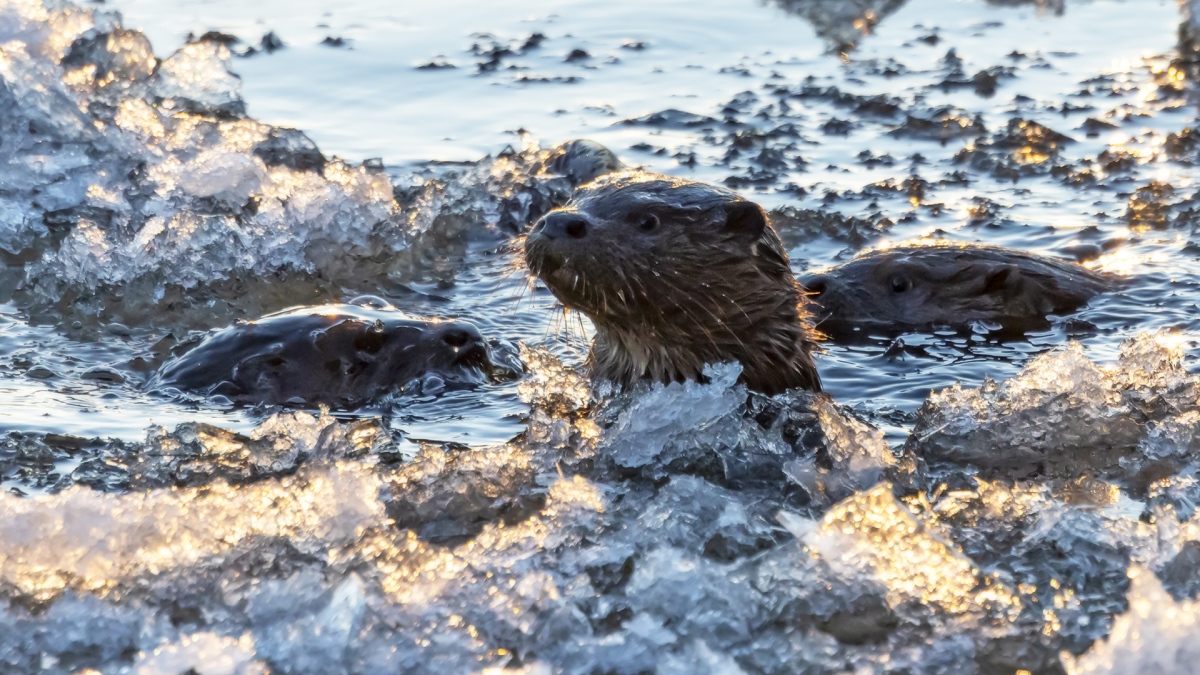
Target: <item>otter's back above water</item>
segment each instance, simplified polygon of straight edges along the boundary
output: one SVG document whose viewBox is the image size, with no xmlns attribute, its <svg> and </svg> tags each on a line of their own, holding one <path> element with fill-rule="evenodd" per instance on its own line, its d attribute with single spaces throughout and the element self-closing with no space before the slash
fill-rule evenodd
<svg viewBox="0 0 1200 675">
<path fill-rule="evenodd" d="M 491 365 L 489 348 L 477 328 L 466 322 L 416 319 L 397 311 L 349 305 L 326 305 L 288 310 L 214 332 L 189 351 L 164 366 L 150 384 L 151 389 L 173 388 L 209 396 L 221 396 L 242 404 L 326 405 L 347 409 L 363 406 L 430 373 L 448 384 L 478 384 L 486 381 Z"/>
<path fill-rule="evenodd" d="M 962 328 L 976 322 L 998 325 L 1009 330 L 1027 330 L 1046 326 L 1048 316 L 1074 312 L 1096 295 L 1118 288 L 1118 280 L 1075 263 L 999 246 L 950 244 L 940 245 L 899 246 L 868 252 L 848 262 L 820 273 L 803 276 L 800 281 L 818 306 L 819 330 L 835 338 L 852 337 L 856 330 L 897 331 L 943 327 Z"/>
</svg>

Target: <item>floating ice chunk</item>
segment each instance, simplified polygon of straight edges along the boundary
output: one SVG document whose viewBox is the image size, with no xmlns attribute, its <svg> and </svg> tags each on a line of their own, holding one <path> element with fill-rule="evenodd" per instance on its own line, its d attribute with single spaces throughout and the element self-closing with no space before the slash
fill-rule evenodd
<svg viewBox="0 0 1200 675">
<path fill-rule="evenodd" d="M 186 45 L 159 64 L 154 90 L 155 94 L 163 100 L 164 107 L 177 109 L 192 113 L 211 114 L 239 117 L 245 114 L 245 105 L 241 98 L 241 80 L 232 70 L 232 54 L 226 46 L 212 41 L 200 41 Z"/>
<path fill-rule="evenodd" d="M 590 382 L 586 376 L 568 367 L 544 348 L 530 348 L 522 345 L 520 352 L 521 358 L 526 364 L 530 374 L 518 386 L 519 395 L 523 401 L 537 407 L 561 414 L 576 411 L 587 405 L 591 401 Z"/>
<path fill-rule="evenodd" d="M 883 432 L 842 413 L 835 407 L 831 399 L 824 397 L 814 397 L 814 406 L 826 438 L 829 456 L 834 467 L 851 475 L 860 487 L 868 487 L 878 481 L 884 468 L 896 464 L 896 460 L 885 440 Z"/>
<path fill-rule="evenodd" d="M 74 673 L 81 661 L 92 666 L 123 661 L 129 654 L 139 652 L 144 639 L 154 639 L 155 625 L 142 611 L 117 606 L 96 598 L 68 593 L 40 613 L 32 613 L 17 605 L 0 600 L 0 673 Z"/>
<path fill-rule="evenodd" d="M 265 456 L 274 464 L 283 453 L 312 457 L 321 460 L 341 459 L 364 454 L 378 448 L 378 444 L 387 440 L 387 431 L 373 420 L 363 420 L 342 424 L 323 408 L 318 416 L 300 411 L 275 413 L 251 432 L 250 437 L 272 447 Z"/>
<path fill-rule="evenodd" d="M 531 409 L 527 435 L 531 448 L 571 455 L 565 459 L 581 459 L 589 456 L 600 431 L 591 416 L 581 414 L 591 404 L 593 395 L 591 382 L 585 374 L 569 367 L 544 348 L 529 348 L 522 344 L 520 348 L 520 357 L 529 373 L 518 385 L 518 393 L 522 400 L 530 404 Z"/>
<path fill-rule="evenodd" d="M 205 484 L 218 477 L 233 483 L 246 481 L 274 470 L 278 472 L 294 468 L 299 455 L 298 451 L 287 449 L 279 456 L 267 457 L 272 446 L 255 444 L 251 438 L 203 423 L 186 423 L 180 425 L 171 433 L 157 426 L 150 429 L 144 451 L 136 453 L 130 467 L 130 485 L 135 488 L 147 488 Z"/>
<path fill-rule="evenodd" d="M 694 440 L 703 439 L 712 446 L 727 441 L 731 435 L 735 445 L 741 422 L 730 415 L 746 402 L 747 390 L 736 382 L 742 370 L 739 364 L 722 364 L 707 367 L 704 372 L 708 383 L 689 381 L 664 385 L 656 383 L 636 395 L 629 408 L 621 413 L 612 427 L 606 433 L 607 450 L 620 466 L 635 468 L 648 465 L 686 438 Z"/>
<path fill-rule="evenodd" d="M 883 484 L 860 493 L 834 506 L 818 524 L 785 512 L 780 514 L 780 522 L 836 570 L 886 587 L 889 604 L 896 607 L 914 603 L 935 608 L 948 615 L 992 614 L 1014 620 L 1020 608 L 1019 599 L 1006 587 L 985 575 L 963 554 L 922 525 L 893 495 L 889 485 Z"/>
<path fill-rule="evenodd" d="M 886 588 L 879 582 L 837 570 L 813 551 L 797 543 L 782 545 L 765 553 L 752 566 L 752 584 L 762 594 L 764 609 L 777 625 L 806 626 L 819 629 L 813 636 L 818 641 L 835 639 L 842 644 L 857 645 L 876 643 L 886 640 L 897 628 L 900 622 L 886 598 Z M 798 531 L 810 531 L 817 523 L 783 513 L 779 516 Z"/>
<path fill-rule="evenodd" d="M 1147 495 L 1149 503 L 1174 511 L 1176 519 L 1180 521 L 1192 522 L 1192 518 L 1200 504 L 1200 466 L 1190 465 L 1173 476 L 1165 476 L 1151 482 L 1147 487 Z M 1200 540 L 1199 534 L 1196 539 Z"/>
<path fill-rule="evenodd" d="M 163 645 L 148 653 L 141 654 L 132 669 L 132 675 L 178 675 L 182 673 L 194 673 L 198 675 L 266 675 L 269 671 L 266 665 L 255 658 L 256 653 L 254 640 L 248 634 L 236 639 L 206 632 L 184 636 L 177 642 Z"/>
<path fill-rule="evenodd" d="M 663 675 L 743 675 L 745 672 L 730 655 L 715 653 L 705 642 L 697 640 L 688 645 L 682 653 L 670 654 L 660 663 L 656 672 Z"/>
<path fill-rule="evenodd" d="M 811 404 L 815 412 L 825 440 L 825 457 L 830 468 L 819 467 L 816 456 L 789 461 L 783 468 L 784 473 L 794 482 L 804 488 L 810 499 L 815 505 L 825 505 L 844 498 L 856 490 L 864 489 L 879 482 L 888 468 L 895 466 L 897 462 L 881 431 L 871 427 L 839 411 L 827 396 L 813 396 Z"/>
<path fill-rule="evenodd" d="M 1186 458 L 1200 456 L 1200 411 L 1190 410 L 1148 425 L 1148 431 L 1139 444 L 1139 449 L 1144 457 L 1151 459 Z"/>
<path fill-rule="evenodd" d="M 932 394 L 921 409 L 905 450 L 932 460 L 970 464 L 1013 479 L 1041 473 L 1070 478 L 1089 471 L 1131 479 L 1150 463 L 1169 456 L 1182 457 L 1191 453 L 1192 424 L 1186 412 L 1197 407 L 1197 382 L 1183 370 L 1179 340 L 1166 332 L 1139 336 L 1123 344 L 1117 367 L 1103 369 L 1087 359 L 1079 342 L 1035 358 L 1019 375 L 999 385 L 988 381 L 980 389 L 963 389 L 960 385 Z"/>
<path fill-rule="evenodd" d="M 0 178 L 8 190 L 0 207 L 0 246 L 15 253 L 38 247 L 39 258 L 27 266 L 20 301 L 23 306 L 53 305 L 70 288 L 85 295 L 119 286 L 120 299 L 108 307 L 103 297 L 79 313 L 116 312 L 127 322 L 167 316 L 156 306 L 184 290 L 193 314 L 220 313 L 230 304 L 255 313 L 264 299 L 245 286 L 272 284 L 281 270 L 300 276 L 319 273 L 333 280 L 389 273 L 398 252 L 408 249 L 408 233 L 399 220 L 390 182 L 381 172 L 326 162 L 311 143 L 248 119 L 227 119 L 240 115 L 239 81 L 229 70 L 229 51 L 212 41 L 189 44 L 154 69 L 155 62 L 144 35 L 121 28 L 114 17 L 94 27 L 93 13 L 61 4 L 23 3 L 1 7 L 0 33 L 31 39 L 49 30 L 72 46 L 63 61 L 19 41 L 0 42 L 0 105 L 11 112 L 1 125 Z M 84 18 L 68 37 L 61 33 L 76 14 Z M 289 301 L 276 296 L 265 311 L 278 309 Z M 189 325 L 211 325 L 219 319 L 201 316 Z M 378 261 L 370 270 L 357 263 L 368 258 Z M 315 295 L 301 289 L 293 302 Z M 58 238 L 46 241 L 51 228 Z"/>
<path fill-rule="evenodd" d="M 1131 585 L 1128 595 L 1129 610 L 1117 617 L 1107 639 L 1095 643 L 1089 651 L 1076 658 L 1064 654 L 1063 663 L 1070 675 L 1104 674 L 1121 675 L 1136 673 L 1171 675 L 1192 675 L 1200 672 L 1200 642 L 1195 638 L 1200 632 L 1200 601 L 1175 602 L 1166 592 L 1154 574 L 1145 568 L 1134 567 L 1129 570 Z"/>
<path fill-rule="evenodd" d="M 511 526 L 501 523 L 487 525 L 475 540 L 460 547 L 457 553 L 477 569 L 507 570 L 515 573 L 521 571 L 522 563 L 538 552 L 545 550 L 558 550 L 570 545 L 576 545 L 599 528 L 609 505 L 609 497 L 601 487 L 580 476 L 556 479 L 546 490 L 546 502 L 541 511 L 527 520 Z"/>
<path fill-rule="evenodd" d="M 195 159 L 179 169 L 177 180 L 178 186 L 192 195 L 201 198 L 214 197 L 234 207 L 240 207 L 253 195 L 260 192 L 264 176 L 259 165 L 250 157 L 244 154 L 215 150 L 199 154 Z"/>
<path fill-rule="evenodd" d="M 345 463 L 300 470 L 295 476 L 238 487 L 216 484 L 200 489 L 161 490 L 129 495 L 104 494 L 77 487 L 52 496 L 26 499 L 0 493 L 0 579 L 22 593 L 39 598 L 49 598 L 68 587 L 103 592 L 139 575 L 180 568 L 222 553 L 241 542 L 258 537 L 281 537 L 303 547 L 318 548 L 354 541 L 384 517 L 379 499 L 380 480 L 358 464 Z"/>
<path fill-rule="evenodd" d="M 1200 532 L 1190 523 L 1180 523 L 1172 507 L 1165 504 L 1150 508 L 1114 483 L 1083 476 L 1070 480 L 1015 482 L 1008 480 L 966 480 L 956 490 L 938 486 L 927 513 L 953 534 L 954 541 L 967 555 L 988 565 L 1002 564 L 1018 584 L 1025 609 L 1040 612 L 1049 655 L 1061 649 L 1080 650 L 1107 634 L 1115 598 L 1126 591 L 1126 571 L 1131 562 L 1155 569 L 1167 569 L 1175 558 L 1172 591 L 1195 586 L 1188 556 L 1180 554 L 1190 539 L 1200 540 Z"/>
<path fill-rule="evenodd" d="M 664 621 L 673 633 L 709 639 L 714 643 L 726 644 L 750 638 L 758 617 L 757 593 L 744 576 L 731 575 L 726 566 L 677 548 L 659 547 L 644 554 L 636 566 L 625 590 L 627 597 L 634 598 L 641 609 Z"/>
<path fill-rule="evenodd" d="M 638 523 L 645 530 L 638 536 L 644 540 L 680 547 L 716 560 L 727 561 L 743 557 L 773 544 L 775 537 L 774 529 L 760 514 L 751 512 L 737 494 L 692 476 L 675 476 L 639 514 Z"/>
<path fill-rule="evenodd" d="M 120 454 L 127 456 L 129 486 L 135 489 L 178 486 L 200 486 L 222 479 L 230 483 L 242 483 L 290 472 L 306 461 L 325 461 L 369 454 L 389 439 L 386 432 L 376 421 L 364 420 L 343 424 L 324 411 L 318 416 L 303 412 L 276 413 L 246 436 L 203 423 L 182 423 L 170 432 L 156 426 L 149 429 L 145 445 L 120 450 Z"/>
<path fill-rule="evenodd" d="M 248 314 L 261 314 L 336 294 L 340 288 L 396 279 L 422 267 L 436 248 L 460 246 L 477 233 L 496 239 L 496 226 L 515 231 L 567 199 L 574 184 L 620 164 L 604 147 L 580 142 L 546 151 L 534 147 L 481 161 L 467 170 L 397 188 L 377 166 L 351 167 L 338 160 L 328 161 L 300 131 L 276 129 L 247 118 L 227 47 L 212 41 L 190 43 L 157 65 L 145 35 L 120 27 L 119 15 L 80 9 L 68 4 L 22 0 L 0 6 L 0 55 L 0 107 L 10 112 L 0 122 L 0 181 L 7 189 L 0 201 L 0 247 L 14 253 L 32 253 L 15 300 L 22 308 L 92 325 L 99 316 L 132 324 L 206 329 Z M 59 303 L 66 293 L 76 301 Z"/>
<path fill-rule="evenodd" d="M 545 494 L 534 482 L 537 474 L 552 467 L 538 465 L 535 457 L 512 444 L 460 452 L 449 451 L 426 443 L 412 461 L 400 468 L 390 480 L 391 496 L 387 508 L 397 527 L 411 529 L 428 542 L 456 541 L 477 534 L 484 526 L 504 513 L 510 518 L 529 513 Z"/>
<path fill-rule="evenodd" d="M 32 54 L 57 63 L 66 50 L 79 35 L 94 27 L 104 30 L 115 22 L 111 14 L 81 8 L 65 2 L 46 2 L 42 0 L 11 0 L 0 6 L 0 42 L 19 41 L 25 44 Z"/>
<path fill-rule="evenodd" d="M 37 141 L 48 135 L 54 140 L 93 144 L 101 141 L 102 136 L 81 107 L 82 102 L 59 80 L 59 70 L 43 61 L 36 60 L 27 53 L 23 44 L 18 42 L 0 43 L 0 91 L 0 101 L 12 117 L 5 126 L 26 127 L 25 133 L 11 133 L 13 144 L 6 143 L 6 154 L 15 150 L 35 150 L 38 146 Z M 16 181 L 14 187 L 24 187 L 30 184 L 30 179 Z M 37 133 L 28 127 L 31 123 L 37 127 Z M 14 157 L 25 153 L 13 152 Z"/>
<path fill-rule="evenodd" d="M 1184 363 L 1186 340 L 1184 336 L 1164 331 L 1141 333 L 1121 344 L 1118 359 L 1118 369 L 1112 372 L 1117 387 L 1137 391 L 1156 391 L 1160 393 L 1176 392 L 1180 390 L 1194 390 L 1196 385 L 1185 369 Z M 1186 403 L 1195 403 L 1195 397 L 1182 399 Z"/>
<path fill-rule="evenodd" d="M 577 574 L 563 578 L 555 568 L 560 555 L 580 548 L 587 537 L 594 537 L 607 510 L 607 499 L 598 487 L 579 477 L 559 480 L 549 486 L 545 509 L 522 522 L 489 524 L 473 539 L 454 548 L 426 545 L 411 534 L 376 530 L 364 540 L 338 553 L 336 557 L 368 572 L 394 608 L 410 618 L 400 620 L 415 627 L 442 625 L 441 635 L 423 650 L 418 663 L 427 664 L 486 648 L 483 644 L 502 645 L 519 653 L 537 652 L 540 658 L 555 660 L 550 654 L 568 655 L 571 637 L 587 634 L 587 620 L 567 596 L 587 591 L 577 602 L 587 602 L 593 593 Z M 459 638 L 477 645 L 465 648 Z"/>
<path fill-rule="evenodd" d="M 34 241 L 45 233 L 45 227 L 40 218 L 36 218 L 25 209 L 23 205 L 12 199 L 0 197 L 0 249 L 12 253 L 25 250 L 33 245 Z"/>
<path fill-rule="evenodd" d="M 1073 566 L 1083 574 L 1097 575 L 1107 568 L 1127 566 L 1130 557 L 1144 563 L 1155 563 L 1160 554 L 1160 527 L 1140 520 L 1145 507 L 1118 490 L 1109 503 L 1070 505 L 1054 500 L 1035 513 L 1025 534 L 1023 546 L 1031 547 L 1043 542 L 1052 543 L 1054 550 L 1070 552 Z"/>
<path fill-rule="evenodd" d="M 745 489 L 751 486 L 780 489 L 785 472 L 806 488 L 812 507 L 828 505 L 827 497 L 840 498 L 854 490 L 874 484 L 896 461 L 880 432 L 841 413 L 826 395 L 792 391 L 772 398 L 748 392 L 739 382 L 739 364 L 720 364 L 706 367 L 706 382 L 644 383 L 601 404 L 595 416 L 603 430 L 596 453 L 623 471 L 633 469 L 648 478 L 657 479 L 673 474 L 693 474 L 722 486 Z"/>
<path fill-rule="evenodd" d="M 376 230 L 391 217 L 393 207 L 386 179 L 333 165 L 326 167 L 327 180 L 313 173 L 278 170 L 267 176 L 258 160 L 220 148 L 186 163 L 170 157 L 147 171 L 167 192 L 133 238 L 124 228 L 102 227 L 79 218 L 57 252 L 30 266 L 28 274 L 42 282 L 48 293 L 58 292 L 53 282 L 93 290 L 113 284 L 125 284 L 125 311 L 141 302 L 151 307 L 162 301 L 166 288 L 174 287 L 210 293 L 224 281 L 252 271 L 269 279 L 275 270 L 290 269 L 299 272 L 322 272 L 335 279 L 349 276 L 356 258 L 382 254 L 384 248 L 405 248 L 404 233 L 398 230 L 376 236 Z M 262 196 L 252 215 L 241 210 L 249 199 Z M 225 206 L 226 213 L 211 214 L 214 199 Z M 243 295 L 226 301 L 244 303 L 254 300 Z"/>
<path fill-rule="evenodd" d="M 1116 402 L 1113 394 L 1104 381 L 1104 375 L 1100 368 L 1087 358 L 1080 343 L 1070 342 L 1065 348 L 1037 357 L 1017 377 L 1007 381 L 1001 387 L 1001 394 L 1013 408 L 1029 408 L 1046 405 L 1068 396 L 1095 406 Z"/>
<path fill-rule="evenodd" d="M 330 675 L 348 672 L 348 653 L 361 625 L 366 607 L 366 598 L 362 581 L 357 575 L 351 574 L 332 590 L 327 590 L 325 580 L 317 573 L 306 574 L 301 572 L 286 580 L 264 582 L 249 599 L 249 612 L 257 614 L 260 624 L 256 628 L 258 654 L 277 663 L 287 663 L 289 671 L 297 674 Z M 273 604 L 274 615 L 263 621 L 261 604 Z"/>
<path fill-rule="evenodd" d="M 498 612 L 499 620 L 525 622 L 532 620 L 530 616 L 518 616 L 506 602 L 515 602 L 523 606 L 538 597 L 558 602 L 553 580 L 539 569 L 542 553 L 581 543 L 584 536 L 594 533 L 607 507 L 608 499 L 599 487 L 580 477 L 556 480 L 546 489 L 544 509 L 527 519 L 510 525 L 502 522 L 486 524 L 475 538 L 453 549 L 426 545 L 411 533 L 369 537 L 338 555 L 353 559 L 373 559 L 380 565 L 380 583 L 396 602 L 416 606 L 448 601 L 460 594 L 469 598 L 473 592 L 485 592 L 489 600 L 478 607 L 479 612 Z M 488 590 L 503 578 L 512 579 L 511 585 Z M 516 579 L 526 579 L 522 587 Z M 486 581 L 482 590 L 477 584 Z"/>
</svg>

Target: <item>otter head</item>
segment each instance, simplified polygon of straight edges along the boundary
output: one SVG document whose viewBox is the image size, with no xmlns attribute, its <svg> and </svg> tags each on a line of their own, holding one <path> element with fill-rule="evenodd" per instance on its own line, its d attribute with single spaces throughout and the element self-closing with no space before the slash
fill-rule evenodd
<svg viewBox="0 0 1200 675">
<path fill-rule="evenodd" d="M 1043 327 L 1047 315 L 1072 311 L 1111 286 L 1111 280 L 1074 263 L 1047 258 L 1022 251 L 1000 247 L 976 245 L 929 245 L 897 247 L 870 252 L 825 272 L 803 276 L 801 283 L 820 307 L 821 330 L 836 336 L 849 337 L 854 328 L 901 330 L 928 327 L 964 327 L 976 321 L 999 324 L 1010 330 Z"/>
<path fill-rule="evenodd" d="M 241 322 L 212 334 L 193 348 L 164 365 L 147 386 L 151 389 L 165 387 L 226 397 L 240 404 L 324 404 L 343 409 L 359 408 L 428 375 L 436 375 L 447 388 L 481 384 L 502 372 L 503 366 L 494 362 L 487 342 L 473 324 L 459 321 L 435 321 L 408 317 L 381 301 L 380 306 L 328 305 L 303 307 L 271 314 L 254 321 Z"/>
<path fill-rule="evenodd" d="M 404 381 L 403 377 L 411 372 L 429 371 L 441 374 L 451 381 L 462 381 L 476 383 L 486 380 L 486 373 L 490 372 L 492 365 L 489 347 L 480 330 L 471 323 L 460 321 L 432 321 L 422 328 L 418 344 L 412 353 L 421 355 L 416 364 L 405 364 L 402 353 L 390 358 L 391 371 L 402 375 L 393 375 L 393 381 Z"/>
<path fill-rule="evenodd" d="M 577 139 L 559 145 L 552 149 L 546 161 L 546 168 L 552 172 L 566 177 L 574 188 L 589 182 L 600 176 L 624 170 L 624 165 L 611 150 L 598 143 L 585 139 Z"/>
<path fill-rule="evenodd" d="M 590 358 L 594 374 L 626 386 L 643 377 L 665 382 L 699 377 L 707 364 L 738 360 L 743 366 L 743 380 L 753 389 L 773 394 L 789 387 L 819 388 L 819 381 L 809 353 L 815 345 L 803 299 L 782 244 L 760 207 L 730 191 L 709 185 L 641 172 L 625 172 L 606 176 L 580 188 L 567 205 L 546 215 L 535 226 L 525 241 L 526 261 L 531 272 L 543 281 L 566 308 L 582 311 L 598 329 Z"/>
</svg>

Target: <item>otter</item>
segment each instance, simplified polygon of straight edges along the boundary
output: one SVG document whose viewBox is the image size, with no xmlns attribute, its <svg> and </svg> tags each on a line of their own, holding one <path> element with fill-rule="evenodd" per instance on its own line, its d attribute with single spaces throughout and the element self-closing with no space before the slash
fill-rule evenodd
<svg viewBox="0 0 1200 675">
<path fill-rule="evenodd" d="M 600 176 L 621 171 L 626 167 L 612 151 L 597 142 L 585 139 L 577 139 L 556 145 L 549 153 L 545 163 L 545 170 L 565 177 L 574 188 L 591 181 Z"/>
<path fill-rule="evenodd" d="M 742 365 L 742 381 L 751 389 L 771 395 L 793 387 L 819 391 L 820 381 L 811 356 L 817 341 L 806 298 L 792 272 L 785 249 L 762 208 L 725 188 L 633 170 L 607 175 L 580 187 L 567 204 L 541 217 L 523 243 L 527 267 L 568 308 L 584 312 L 597 328 L 587 361 L 593 375 L 626 387 L 641 379 L 666 382 L 700 378 L 706 364 L 736 361 Z"/>
<path fill-rule="evenodd" d="M 556 207 L 566 203 L 575 189 L 603 175 L 623 170 L 624 166 L 614 153 L 599 143 L 583 138 L 562 143 L 541 154 L 535 164 L 529 165 L 515 175 L 517 181 L 505 185 L 498 191 L 505 195 L 499 199 L 497 224 L 501 229 L 517 235 L 525 233 L 529 224 Z"/>
<path fill-rule="evenodd" d="M 368 404 L 430 373 L 452 386 L 485 383 L 493 367 L 490 351 L 478 329 L 467 322 L 415 319 L 391 308 L 335 304 L 298 308 L 267 315 L 255 321 L 241 322 L 207 336 L 197 346 L 165 364 L 147 386 L 154 391 L 170 388 L 212 396 L 223 396 L 238 404 L 304 406 L 323 404 L 340 409 L 353 409 Z"/>
<path fill-rule="evenodd" d="M 1076 263 L 997 246 L 969 244 L 897 246 L 869 252 L 824 272 L 802 276 L 800 281 L 819 307 L 819 330 L 835 339 L 850 338 L 864 330 L 898 332 L 936 327 L 964 328 L 975 322 L 997 324 L 1006 330 L 1021 331 L 1048 327 L 1047 316 L 1073 312 L 1098 294 L 1117 288 L 1117 278 L 1092 271 Z"/>
</svg>

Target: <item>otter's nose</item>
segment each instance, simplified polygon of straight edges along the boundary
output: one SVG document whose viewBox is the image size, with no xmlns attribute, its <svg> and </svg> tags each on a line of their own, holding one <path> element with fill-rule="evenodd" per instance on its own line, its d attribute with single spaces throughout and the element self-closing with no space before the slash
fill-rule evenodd
<svg viewBox="0 0 1200 675">
<path fill-rule="evenodd" d="M 587 220 L 578 214 L 571 212 L 553 212 L 548 214 L 535 226 L 534 231 L 550 239 L 563 239 L 567 238 L 580 239 L 586 237 L 589 228 Z"/>
<path fill-rule="evenodd" d="M 452 363 L 457 365 L 472 366 L 486 369 L 490 363 L 490 351 L 486 341 L 478 329 L 473 324 L 462 322 L 440 324 L 435 330 L 436 337 L 449 348 L 449 355 Z"/>
<path fill-rule="evenodd" d="M 483 343 L 483 338 L 478 329 L 468 323 L 442 323 L 435 328 L 437 338 L 449 347 L 456 348 L 462 348 L 475 343 Z"/>
</svg>

